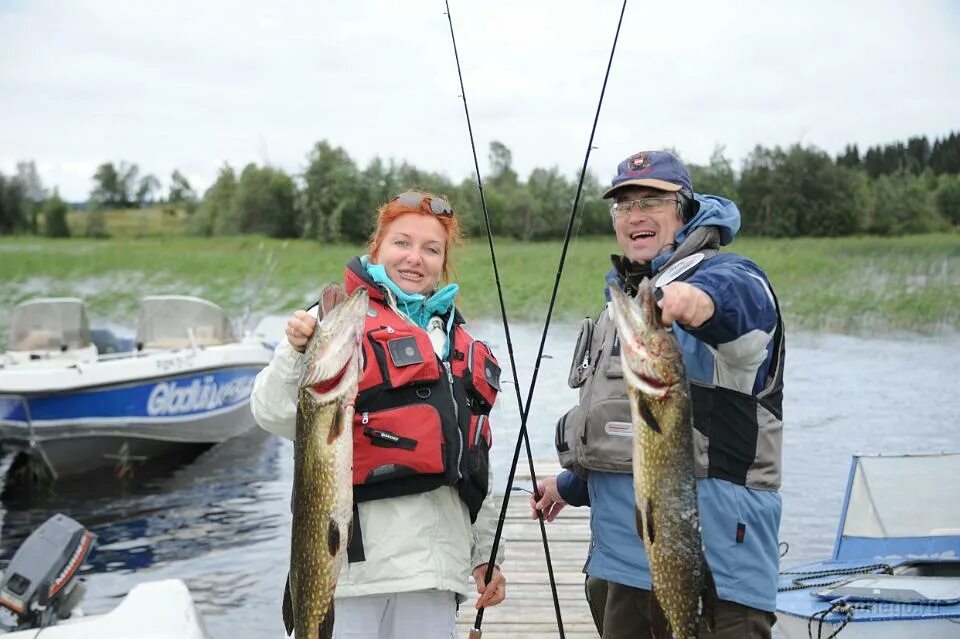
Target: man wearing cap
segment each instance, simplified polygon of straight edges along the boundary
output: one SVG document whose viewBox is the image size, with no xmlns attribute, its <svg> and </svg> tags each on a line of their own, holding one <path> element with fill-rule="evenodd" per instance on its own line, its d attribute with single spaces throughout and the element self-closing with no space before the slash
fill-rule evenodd
<svg viewBox="0 0 960 639">
<path fill-rule="evenodd" d="M 613 267 L 605 280 L 634 296 L 642 279 L 650 278 L 659 292 L 662 323 L 672 325 L 683 350 L 694 413 L 693 441 L 702 537 L 719 598 L 712 632 L 703 627 L 700 636 L 726 639 L 769 638 L 773 626 L 778 572 L 778 532 L 781 510 L 780 494 L 784 343 L 781 317 L 773 289 L 763 271 L 747 258 L 718 250 L 732 241 L 740 225 L 740 214 L 734 202 L 717 196 L 694 194 L 689 174 L 677 157 L 666 151 L 639 152 L 624 160 L 604 197 L 612 200 L 612 222 L 622 254 L 612 256 Z M 540 483 L 541 501 L 531 504 L 551 522 L 565 504 L 590 505 L 592 541 L 587 563 L 588 597 L 604 639 L 651 637 L 651 577 L 642 540 L 637 533 L 632 472 L 632 423 L 625 385 L 621 376 L 616 328 L 606 308 L 595 321 L 586 321 L 578 343 L 568 382 L 580 391 L 579 403 L 557 423 L 557 449 L 564 472 Z M 605 603 L 591 594 L 590 584 L 606 585 Z"/>
</svg>

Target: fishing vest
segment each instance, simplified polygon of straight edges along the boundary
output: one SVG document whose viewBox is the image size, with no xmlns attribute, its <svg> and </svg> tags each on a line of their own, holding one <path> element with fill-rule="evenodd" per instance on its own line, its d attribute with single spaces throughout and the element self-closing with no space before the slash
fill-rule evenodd
<svg viewBox="0 0 960 639">
<path fill-rule="evenodd" d="M 346 286 L 348 293 L 360 286 L 367 287 L 370 297 L 363 338 L 363 368 L 359 384 L 353 424 L 353 470 L 354 500 L 358 502 L 426 492 L 445 485 L 456 486 L 474 522 L 489 487 L 489 457 L 493 437 L 488 415 L 499 391 L 500 367 L 486 343 L 473 339 L 458 322 L 451 330 L 450 356 L 445 360 L 437 356 L 426 331 L 404 319 L 388 306 L 376 285 L 348 268 Z"/>
<path fill-rule="evenodd" d="M 784 348 L 783 327 L 778 304 L 774 295 L 778 318 L 773 340 L 773 354 L 763 389 L 754 395 L 702 382 L 690 381 L 694 434 L 695 477 L 722 479 L 757 489 L 779 490 L 781 475 L 782 404 Z M 620 342 L 611 312 L 607 307 L 595 320 L 585 319 L 578 338 L 568 380 L 569 387 L 580 390 L 579 403 L 559 420 L 556 427 L 555 443 L 561 465 L 585 478 L 589 470 L 632 473 L 633 427 L 630 406 L 620 360 Z M 707 251 L 701 261 L 664 282 L 658 274 L 654 286 L 685 280 L 714 254 Z"/>
</svg>

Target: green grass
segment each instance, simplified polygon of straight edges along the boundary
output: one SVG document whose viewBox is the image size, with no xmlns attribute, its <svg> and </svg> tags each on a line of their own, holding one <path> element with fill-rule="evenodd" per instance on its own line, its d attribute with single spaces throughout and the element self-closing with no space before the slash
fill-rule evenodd
<svg viewBox="0 0 960 639">
<path fill-rule="evenodd" d="M 0 342 L 6 337 L 10 309 L 18 302 L 37 296 L 77 296 L 85 299 L 94 315 L 132 325 L 138 300 L 146 294 L 196 294 L 219 304 L 238 317 L 248 307 L 253 313 L 286 312 L 312 302 L 324 282 L 342 279 L 343 264 L 361 249 L 349 246 L 328 246 L 308 241 L 281 241 L 249 236 L 212 239 L 166 236 L 136 239 L 52 240 L 30 237 L 0 237 Z M 798 239 L 788 240 L 738 239 L 731 248 L 753 259 L 768 272 L 778 294 L 790 328 L 851 332 L 906 330 L 930 333 L 957 328 L 960 317 L 960 234 L 890 238 Z M 495 246 L 509 320 L 542 322 L 557 273 L 561 242 L 525 243 L 497 239 Z M 562 321 L 596 313 L 603 300 L 603 277 L 616 246 L 613 238 L 575 238 L 567 254 L 554 318 Z M 468 318 L 500 318 L 497 294 L 486 239 L 477 238 L 452 256 L 463 291 L 457 304 Z"/>
</svg>

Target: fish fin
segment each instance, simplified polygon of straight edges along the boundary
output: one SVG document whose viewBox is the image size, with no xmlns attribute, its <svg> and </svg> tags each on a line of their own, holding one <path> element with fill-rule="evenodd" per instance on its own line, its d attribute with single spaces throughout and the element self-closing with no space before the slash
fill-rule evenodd
<svg viewBox="0 0 960 639">
<path fill-rule="evenodd" d="M 655 531 L 653 507 L 652 501 L 648 500 L 646 503 L 646 530 L 648 537 L 649 544 L 655 543 Z"/>
<path fill-rule="evenodd" d="M 645 403 L 641 401 L 642 402 L 638 402 L 638 408 L 645 425 L 658 434 L 662 433 L 662 429 L 658 421 Z"/>
<path fill-rule="evenodd" d="M 704 558 L 703 567 L 705 575 L 704 584 L 701 594 L 701 619 L 711 633 L 715 632 L 716 626 L 716 611 L 719 603 L 719 599 L 714 578 L 708 563 Z"/>
<path fill-rule="evenodd" d="M 644 499 L 642 505 L 638 506 L 634 509 L 637 514 L 637 533 L 644 542 L 651 544 L 656 540 L 657 536 L 653 526 L 653 503 L 648 499 Z"/>
<path fill-rule="evenodd" d="M 335 609 L 333 600 L 331 601 L 326 615 L 321 623 L 320 623 L 317 635 L 318 639 L 332 639 L 334 627 L 334 613 Z"/>
<path fill-rule="evenodd" d="M 340 549 L 341 535 L 339 527 L 336 521 L 331 518 L 328 523 L 328 535 L 327 537 L 328 551 L 331 557 L 335 557 Z"/>
<path fill-rule="evenodd" d="M 344 424 L 348 423 L 352 423 L 352 418 L 348 419 L 345 407 L 341 406 L 337 418 L 335 419 L 328 432 L 327 441 L 327 445 L 332 445 L 341 435 L 344 431 Z"/>
<path fill-rule="evenodd" d="M 655 540 L 655 533 L 653 517 L 653 506 L 651 501 L 643 499 L 643 503 L 635 508 L 637 531 L 642 540 L 649 544 L 653 544 Z"/>
<path fill-rule="evenodd" d="M 674 636 L 671 630 L 669 621 L 666 616 L 653 588 L 651 589 L 648 606 L 648 616 L 650 627 L 651 637 L 654 639 L 670 639 Z"/>
<path fill-rule="evenodd" d="M 292 635 L 294 628 L 294 615 L 290 587 L 290 578 L 288 573 L 283 595 L 282 610 L 282 616 L 285 629 L 288 636 Z"/>
<path fill-rule="evenodd" d="M 323 288 L 320 295 L 320 301 L 319 316 L 321 320 L 324 317 L 337 305 L 345 300 L 347 296 L 341 285 L 336 283 L 328 283 Z"/>
</svg>

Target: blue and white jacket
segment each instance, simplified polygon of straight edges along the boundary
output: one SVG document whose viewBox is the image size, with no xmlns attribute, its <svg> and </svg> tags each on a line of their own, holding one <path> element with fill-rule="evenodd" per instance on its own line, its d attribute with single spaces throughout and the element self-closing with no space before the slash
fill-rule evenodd
<svg viewBox="0 0 960 639">
<path fill-rule="evenodd" d="M 719 598 L 762 610 L 774 612 L 779 559 L 778 532 L 781 513 L 779 486 L 781 469 L 783 332 L 778 305 L 766 275 L 754 262 L 733 253 L 719 253 L 703 261 L 685 281 L 706 292 L 715 304 L 714 316 L 696 330 L 673 324 L 683 351 L 694 407 L 694 440 L 700 520 L 707 559 L 716 581 Z M 638 588 L 651 589 L 651 579 L 644 546 L 637 532 L 632 474 L 590 470 L 586 480 L 567 470 L 558 475 L 558 491 L 570 505 L 591 505 L 592 545 L 585 570 L 589 575 Z M 740 226 L 740 215 L 735 203 L 717 196 L 697 196 L 700 211 L 676 235 L 680 246 L 697 227 L 716 226 L 722 246 L 731 242 Z M 651 265 L 655 274 L 665 266 L 672 253 L 656 257 Z M 620 283 L 616 269 L 607 276 L 608 283 Z M 621 418 L 629 423 L 629 412 Z"/>
</svg>

